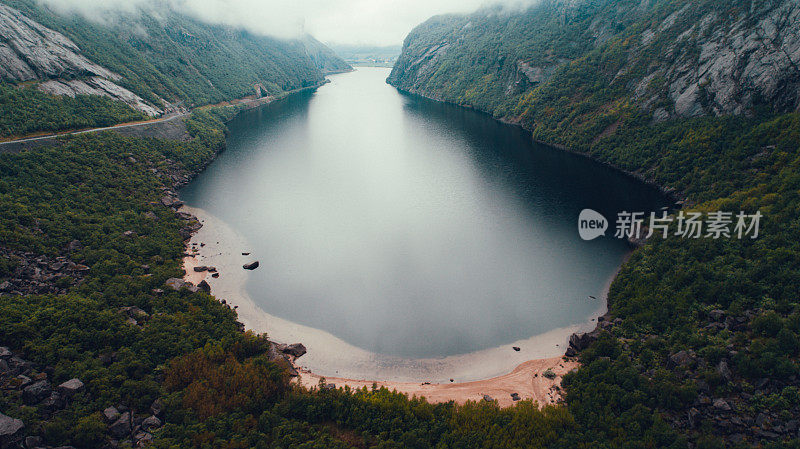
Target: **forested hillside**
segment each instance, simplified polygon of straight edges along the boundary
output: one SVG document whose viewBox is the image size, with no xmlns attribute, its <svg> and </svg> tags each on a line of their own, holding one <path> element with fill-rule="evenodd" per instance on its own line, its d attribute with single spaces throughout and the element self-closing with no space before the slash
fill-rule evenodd
<svg viewBox="0 0 800 449">
<path fill-rule="evenodd" d="M 655 239 L 636 252 L 612 285 L 609 308 L 613 317 L 622 320 L 580 356 L 586 366 L 565 380 L 567 407 L 581 427 L 594 429 L 598 442 L 609 439 L 617 446 L 631 445 L 640 438 L 656 447 L 671 444 L 661 432 L 669 426 L 702 447 L 720 447 L 724 444 L 762 444 L 793 440 L 797 445 L 799 411 L 800 253 L 795 236 L 798 230 L 800 141 L 800 70 L 800 5 L 793 1 L 741 1 L 629 0 L 571 1 L 551 0 L 525 10 L 485 9 L 470 15 L 434 17 L 411 32 L 388 81 L 402 90 L 482 110 L 531 130 L 533 138 L 595 157 L 679 194 L 694 211 L 760 211 L 766 216 L 762 235 L 757 240 Z"/>
<path fill-rule="evenodd" d="M 0 77 L 3 83 L 0 100 L 3 120 L 0 136 L 104 125 L 252 95 L 269 96 L 321 83 L 325 72 L 346 70 L 350 67 L 331 51 L 309 36 L 294 40 L 283 40 L 254 34 L 241 29 L 206 24 L 172 9 L 166 2 L 148 3 L 135 13 L 123 12 L 110 13 L 106 21 L 93 21 L 76 14 L 60 14 L 33 0 L 5 0 L 0 6 Z M 138 110 L 112 105 L 97 96 L 105 96 Z M 70 107 L 71 103 L 85 104 L 85 109 Z"/>
</svg>

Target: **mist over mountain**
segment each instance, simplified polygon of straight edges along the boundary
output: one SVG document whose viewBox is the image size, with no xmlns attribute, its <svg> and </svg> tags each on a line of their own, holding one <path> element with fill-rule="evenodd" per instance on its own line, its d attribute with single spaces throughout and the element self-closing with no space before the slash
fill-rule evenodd
<svg viewBox="0 0 800 449">
<path fill-rule="evenodd" d="M 188 108 L 253 95 L 272 96 L 323 82 L 323 73 L 349 70 L 349 66 L 325 46 L 309 36 L 296 39 L 282 39 L 253 33 L 240 28 L 210 24 L 172 8 L 123 10 L 101 21 L 89 19 L 79 14 L 63 14 L 32 0 L 10 0 L 0 6 L 0 26 L 3 30 L 0 40 L 0 74 L 5 82 L 27 83 L 24 89 L 10 92 L 31 97 L 5 103 L 16 105 L 22 101 L 39 105 L 50 104 L 56 100 L 46 97 L 35 97 L 37 91 L 74 98 L 87 104 L 101 96 L 122 102 L 151 117 L 178 108 Z M 10 133 L 67 126 L 43 123 L 7 124 Z M 118 121 L 110 116 L 102 122 Z"/>
<path fill-rule="evenodd" d="M 123 2 L 111 2 L 104 0 L 37 0 L 40 4 L 47 5 L 63 14 L 76 13 L 96 21 L 111 21 L 143 11 L 162 11 L 170 9 L 209 23 L 247 29 L 252 33 L 282 38 L 299 38 L 307 32 L 324 41 L 358 45 L 399 45 L 411 28 L 435 14 L 470 12 L 482 6 L 495 4 L 512 9 L 518 9 L 535 3 L 540 0 L 440 0 L 432 2 L 425 0 L 308 0 L 297 2 L 274 0 L 131 0 Z"/>
</svg>

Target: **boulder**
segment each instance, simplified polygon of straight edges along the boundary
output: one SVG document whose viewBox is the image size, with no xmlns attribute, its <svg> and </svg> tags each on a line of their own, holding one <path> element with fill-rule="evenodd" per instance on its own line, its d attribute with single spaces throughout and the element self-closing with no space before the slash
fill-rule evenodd
<svg viewBox="0 0 800 449">
<path fill-rule="evenodd" d="M 674 367 L 675 366 L 686 366 L 690 364 L 694 360 L 691 354 L 684 350 L 683 350 L 671 355 L 669 358 L 669 364 Z"/>
<path fill-rule="evenodd" d="M 113 438 L 117 439 L 121 439 L 129 436 L 131 432 L 131 416 L 129 412 L 125 412 L 113 423 L 108 427 L 108 432 Z"/>
<path fill-rule="evenodd" d="M 585 349 L 599 337 L 599 330 L 595 330 L 588 333 L 574 333 L 570 336 L 569 341 L 569 347 L 573 348 L 577 353 Z"/>
<path fill-rule="evenodd" d="M 145 318 L 149 316 L 147 312 L 136 306 L 128 306 L 120 308 L 121 312 L 133 318 Z"/>
<path fill-rule="evenodd" d="M 521 351 L 521 348 L 517 346 L 513 346 L 512 349 L 517 352 Z"/>
<path fill-rule="evenodd" d="M 167 195 L 167 196 L 162 197 L 161 202 L 164 206 L 174 208 L 178 208 L 184 204 L 183 202 L 172 196 Z"/>
<path fill-rule="evenodd" d="M 76 378 L 73 378 L 63 383 L 58 386 L 58 391 L 62 394 L 66 396 L 70 396 L 84 389 L 84 385 L 83 382 Z"/>
<path fill-rule="evenodd" d="M 300 357 L 305 354 L 306 354 L 307 350 L 305 346 L 301 343 L 296 343 L 287 345 L 279 349 L 285 354 L 288 354 L 295 357 Z"/>
<path fill-rule="evenodd" d="M 34 381 L 27 376 L 20 374 L 13 379 L 12 385 L 16 385 L 17 388 L 23 388 L 29 385 Z"/>
<path fill-rule="evenodd" d="M 177 278 L 170 278 L 165 281 L 165 285 L 176 291 L 181 289 L 186 283 L 183 279 Z"/>
<path fill-rule="evenodd" d="M 717 409 L 723 411 L 730 411 L 731 407 L 728 403 L 728 402 L 721 398 L 720 398 L 713 400 L 713 407 Z"/>
<path fill-rule="evenodd" d="M 21 358 L 17 356 L 12 356 L 8 361 L 10 367 L 14 369 L 23 374 L 28 374 L 32 367 L 32 363 Z"/>
<path fill-rule="evenodd" d="M 6 347 L 0 347 L 0 358 L 10 358 L 12 355 L 11 351 Z"/>
<path fill-rule="evenodd" d="M 26 449 L 27 448 L 36 448 L 40 447 L 44 445 L 43 439 L 41 437 L 37 436 L 27 436 L 24 441 Z"/>
<path fill-rule="evenodd" d="M 23 400 L 26 405 L 35 405 L 49 397 L 52 390 L 50 383 L 46 380 L 40 380 L 29 385 L 23 389 Z"/>
<path fill-rule="evenodd" d="M 105 409 L 103 412 L 104 419 L 109 423 L 112 423 L 119 419 L 121 415 L 119 411 L 114 407 L 113 406 Z"/>
<path fill-rule="evenodd" d="M 253 261 L 255 262 L 248 263 L 243 265 L 243 268 L 247 270 L 253 270 L 259 267 L 259 261 Z"/>
<path fill-rule="evenodd" d="M 1 413 L 0 414 L 0 441 L 4 442 L 8 441 L 13 440 L 24 427 L 24 423 L 21 420 L 9 417 Z"/>
<path fill-rule="evenodd" d="M 493 402 L 494 400 L 491 396 L 487 395 L 483 395 L 483 400 L 487 402 Z"/>
<path fill-rule="evenodd" d="M 144 430 L 147 431 L 160 428 L 162 424 L 161 420 L 155 416 L 151 416 L 145 419 L 144 419 L 141 425 Z"/>
<path fill-rule="evenodd" d="M 709 316 L 712 320 L 717 321 L 722 321 L 725 315 L 725 312 L 721 310 L 717 309 L 716 309 L 709 312 Z"/>
<path fill-rule="evenodd" d="M 153 435 L 148 432 L 140 431 L 134 435 L 134 440 L 136 443 L 136 447 L 148 447 L 153 440 Z"/>
<path fill-rule="evenodd" d="M 203 280 L 196 286 L 201 290 L 206 292 L 210 292 L 211 291 L 211 287 L 209 283 L 205 280 Z"/>
</svg>

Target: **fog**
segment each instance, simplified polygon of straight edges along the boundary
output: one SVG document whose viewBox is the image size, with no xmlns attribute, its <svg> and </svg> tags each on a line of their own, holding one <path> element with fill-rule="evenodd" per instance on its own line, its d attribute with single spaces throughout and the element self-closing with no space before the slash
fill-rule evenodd
<svg viewBox="0 0 800 449">
<path fill-rule="evenodd" d="M 286 38 L 296 36 L 303 32 L 309 32 L 322 42 L 348 44 L 379 45 L 401 44 L 405 36 L 414 26 L 437 14 L 471 12 L 483 6 L 499 3 L 513 7 L 529 5 L 533 0 L 296 0 L 127 0 L 123 2 L 110 2 L 106 0 L 38 0 L 61 13 L 77 13 L 97 21 L 105 21 L 121 13 L 130 14 L 143 9 L 156 10 L 167 5 L 207 22 L 245 28 L 252 32 Z"/>
</svg>

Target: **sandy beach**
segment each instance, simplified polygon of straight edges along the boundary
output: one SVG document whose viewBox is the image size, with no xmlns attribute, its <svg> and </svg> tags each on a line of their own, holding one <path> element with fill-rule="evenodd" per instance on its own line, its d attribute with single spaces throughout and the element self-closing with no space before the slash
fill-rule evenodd
<svg viewBox="0 0 800 449">
<path fill-rule="evenodd" d="M 514 403 L 510 394 L 517 393 L 521 399 L 531 399 L 544 405 L 560 400 L 559 387 L 562 376 L 579 365 L 575 360 L 563 360 L 569 334 L 593 330 L 596 317 L 606 312 L 605 300 L 599 302 L 596 315 L 585 323 L 558 329 L 520 341 L 467 354 L 428 359 L 408 359 L 377 354 L 355 347 L 324 331 L 288 321 L 268 314 L 256 304 L 245 289 L 249 271 L 243 269 L 242 264 L 258 260 L 258 254 L 249 254 L 248 242 L 234 230 L 204 210 L 185 206 L 181 209 L 198 217 L 203 226 L 190 240 L 184 260 L 185 280 L 196 284 L 205 279 L 211 286 L 212 294 L 236 308 L 240 320 L 248 330 L 268 334 L 271 340 L 281 343 L 302 342 L 308 349 L 308 353 L 296 361 L 296 365 L 301 374 L 297 381 L 307 387 L 316 387 L 322 378 L 338 387 L 347 386 L 352 388 L 371 387 L 373 383 L 414 396 L 423 396 L 431 402 L 482 400 L 487 394 L 501 406 L 508 406 Z M 196 272 L 194 266 L 214 266 L 220 274 L 214 279 L 208 271 Z M 542 376 L 548 368 L 556 375 L 552 379 Z"/>
<path fill-rule="evenodd" d="M 462 404 L 470 400 L 477 401 L 485 400 L 483 396 L 488 396 L 502 407 L 510 406 L 515 402 L 511 395 L 516 392 L 521 400 L 530 399 L 542 406 L 558 402 L 560 398 L 560 385 L 562 376 L 578 367 L 579 363 L 574 360 L 565 360 L 561 357 L 532 360 L 522 363 L 510 373 L 488 379 L 470 382 L 425 384 L 425 383 L 358 380 L 333 377 L 326 377 L 302 370 L 299 380 L 300 384 L 308 388 L 317 387 L 323 378 L 326 384 L 333 384 L 337 387 L 348 386 L 353 389 L 370 388 L 375 385 L 406 394 L 410 397 L 425 397 L 428 402 L 437 403 L 453 401 Z M 556 377 L 548 378 L 543 375 L 549 369 Z"/>
</svg>

